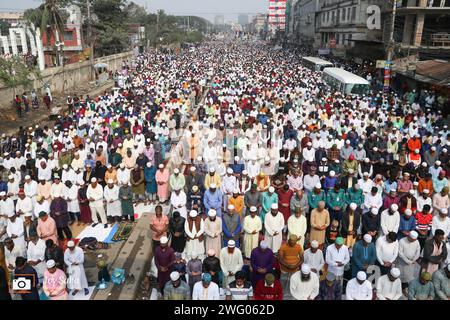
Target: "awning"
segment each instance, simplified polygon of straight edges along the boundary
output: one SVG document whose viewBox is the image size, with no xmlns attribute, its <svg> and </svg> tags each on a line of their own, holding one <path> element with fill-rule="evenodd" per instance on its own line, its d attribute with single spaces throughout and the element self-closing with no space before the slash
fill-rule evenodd
<svg viewBox="0 0 450 320">
<path fill-rule="evenodd" d="M 98 63 L 94 65 L 94 68 L 108 68 L 108 65 L 105 63 Z"/>
</svg>

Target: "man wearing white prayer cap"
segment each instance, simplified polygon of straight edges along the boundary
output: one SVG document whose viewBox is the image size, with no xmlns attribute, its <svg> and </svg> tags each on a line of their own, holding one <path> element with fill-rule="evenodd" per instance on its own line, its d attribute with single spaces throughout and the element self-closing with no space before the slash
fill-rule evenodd
<svg viewBox="0 0 450 320">
<path fill-rule="evenodd" d="M 121 202 L 119 198 L 119 193 L 120 189 L 119 186 L 115 185 L 113 179 L 108 179 L 107 184 L 107 185 L 104 189 L 104 198 L 106 201 L 106 212 L 108 217 L 111 217 L 117 221 L 117 222 L 121 220 L 122 214 L 122 207 Z"/>
<path fill-rule="evenodd" d="M 314 240 L 312 241 L 311 242 L 311 247 L 304 251 L 304 263 L 308 264 L 310 267 L 312 272 L 313 272 L 319 275 L 320 271 L 322 271 L 323 268 L 325 264 L 324 256 L 323 251 L 319 249 L 319 245 L 318 241 Z"/>
<path fill-rule="evenodd" d="M 311 272 L 311 267 L 306 263 L 302 263 L 301 270 L 296 272 L 291 276 L 289 289 L 292 296 L 295 300 L 314 300 L 319 293 L 319 276 L 315 272 Z"/>
<path fill-rule="evenodd" d="M 282 242 L 282 232 L 284 228 L 285 224 L 284 217 L 282 213 L 278 209 L 278 202 L 273 202 L 270 207 L 270 213 L 267 213 L 264 218 L 263 223 L 265 230 L 265 239 L 268 244 L 270 249 L 274 252 L 278 252 Z M 262 212 L 261 215 L 262 218 Z"/>
<path fill-rule="evenodd" d="M 190 300 L 191 297 L 190 292 L 190 288 L 188 284 L 180 278 L 180 274 L 177 270 L 170 273 L 170 281 L 167 282 L 164 288 L 164 300 Z"/>
<path fill-rule="evenodd" d="M 205 245 L 204 241 L 205 235 L 205 230 L 204 221 L 201 216 L 199 216 L 197 210 L 191 210 L 186 220 L 185 225 L 185 232 L 187 237 L 186 242 L 185 252 L 187 260 L 197 257 L 201 259 L 205 256 Z"/>
<path fill-rule="evenodd" d="M 44 273 L 43 285 L 42 288 L 45 295 L 51 300 L 68 300 L 68 294 L 66 289 L 67 279 L 66 275 L 64 271 L 56 267 L 56 263 L 52 258 L 46 262 L 47 269 Z"/>
<path fill-rule="evenodd" d="M 232 239 L 227 242 L 225 247 L 221 249 L 220 256 L 220 264 L 222 268 L 223 276 L 223 287 L 226 288 L 230 285 L 229 284 L 235 280 L 234 276 L 237 272 L 242 270 L 243 262 L 242 254 L 240 249 L 236 247 L 236 242 Z"/>
<path fill-rule="evenodd" d="M 69 241 L 67 244 L 67 248 L 64 253 L 64 261 L 67 266 L 67 272 L 69 276 L 67 284 L 67 288 L 72 291 L 71 294 L 76 295 L 80 290 L 84 290 L 85 295 L 89 294 L 87 278 L 85 273 L 84 266 L 84 254 L 83 249 L 75 245 L 74 241 Z"/>
<path fill-rule="evenodd" d="M 370 234 L 365 234 L 361 240 L 357 241 L 354 245 L 352 249 L 352 256 L 351 263 L 352 277 L 355 277 L 359 271 L 366 271 L 368 267 L 376 263 L 376 248 L 375 243 L 372 242 L 373 238 Z"/>
<path fill-rule="evenodd" d="M 400 278 L 402 283 L 403 289 L 407 287 L 409 282 L 413 280 L 418 277 L 417 271 L 419 267 L 418 260 L 421 254 L 421 249 L 420 244 L 418 240 L 418 233 L 414 230 L 409 233 L 408 237 L 404 237 L 399 240 L 398 251 L 398 257 L 396 261 L 396 266 L 400 271 Z"/>
<path fill-rule="evenodd" d="M 86 196 L 88 199 L 91 212 L 91 218 L 93 222 L 92 227 L 95 227 L 99 223 L 98 219 L 97 214 L 100 216 L 101 222 L 104 226 L 104 228 L 108 228 L 107 219 L 105 210 L 104 205 L 104 191 L 102 186 L 98 183 L 95 177 L 91 179 L 91 183 L 88 187 L 86 192 Z"/>
<path fill-rule="evenodd" d="M 356 278 L 351 279 L 347 284 L 346 291 L 346 300 L 372 300 L 373 296 L 372 284 L 367 280 L 367 274 L 363 271 L 358 271 Z"/>
<path fill-rule="evenodd" d="M 244 238 L 243 253 L 246 258 L 250 259 L 252 252 L 258 245 L 259 238 L 262 227 L 262 223 L 261 219 L 257 215 L 257 208 L 254 206 L 250 206 L 250 214 L 245 217 L 243 221 Z"/>
<path fill-rule="evenodd" d="M 397 233 L 399 229 L 400 225 L 400 215 L 398 211 L 398 205 L 394 203 L 387 209 L 383 211 L 382 211 L 380 219 L 381 231 L 381 235 L 386 235 L 390 232 L 394 232 Z"/>
<path fill-rule="evenodd" d="M 398 300 L 403 298 L 402 286 L 400 278 L 400 270 L 397 268 L 392 268 L 388 274 L 381 276 L 378 280 L 376 288 L 377 292 L 377 300 Z"/>
<path fill-rule="evenodd" d="M 204 220 L 204 224 L 206 239 L 205 238 L 206 251 L 211 249 L 220 254 L 220 251 L 222 247 L 222 219 L 219 217 L 217 217 L 217 212 L 214 208 L 207 211 L 208 217 Z"/>
</svg>

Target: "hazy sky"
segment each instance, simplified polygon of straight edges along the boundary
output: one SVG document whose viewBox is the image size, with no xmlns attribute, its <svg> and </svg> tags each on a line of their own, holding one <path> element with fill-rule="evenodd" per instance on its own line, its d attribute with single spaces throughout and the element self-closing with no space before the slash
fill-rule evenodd
<svg viewBox="0 0 450 320">
<path fill-rule="evenodd" d="M 135 3 L 146 6 L 148 11 L 154 12 L 158 9 L 163 9 L 168 13 L 180 15 L 195 15 L 204 17 L 213 22 L 215 15 L 225 15 L 225 19 L 237 21 L 237 15 L 241 13 L 249 14 L 250 17 L 257 13 L 266 13 L 269 0 L 134 0 Z M 0 11 L 19 9 L 25 9 L 39 6 L 42 0 L 0 0 Z"/>
</svg>

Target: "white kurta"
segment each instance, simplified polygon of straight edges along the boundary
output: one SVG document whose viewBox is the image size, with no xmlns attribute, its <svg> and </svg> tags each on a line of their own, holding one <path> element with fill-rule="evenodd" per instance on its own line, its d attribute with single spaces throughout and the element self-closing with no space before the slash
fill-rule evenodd
<svg viewBox="0 0 450 320">
<path fill-rule="evenodd" d="M 399 241 L 398 257 L 396 263 L 396 267 L 398 267 L 401 273 L 400 278 L 402 283 L 408 283 L 414 279 L 418 277 L 420 267 L 416 261 L 420 256 L 421 250 L 419 241 L 410 242 L 406 236 Z"/>
<path fill-rule="evenodd" d="M 304 263 L 308 264 L 309 265 L 311 269 L 315 269 L 319 274 L 319 271 L 323 269 L 325 262 L 323 252 L 319 249 L 314 253 L 312 252 L 310 248 L 304 252 Z"/>
<path fill-rule="evenodd" d="M 39 278 L 43 278 L 44 273 L 46 269 L 45 254 L 46 247 L 45 242 L 44 240 L 40 239 L 39 238 L 35 245 L 31 240 L 28 244 L 27 255 L 27 261 L 36 261 L 40 260 L 42 261 L 38 264 L 33 266 L 37 273 Z"/>
<path fill-rule="evenodd" d="M 287 222 L 288 230 L 288 237 L 293 234 L 297 236 L 298 237 L 302 237 L 296 242 L 304 248 L 304 244 L 305 236 L 307 229 L 307 222 L 306 217 L 302 214 L 298 219 L 295 215 L 291 215 L 288 220 Z"/>
<path fill-rule="evenodd" d="M 358 283 L 357 279 L 353 278 L 347 283 L 346 292 L 346 300 L 371 300 L 373 296 L 373 292 L 371 283 L 370 282 L 366 280 L 362 285 Z"/>
<path fill-rule="evenodd" d="M 50 212 L 50 205 L 49 201 L 44 200 L 42 203 L 37 202 L 35 197 L 34 204 L 34 216 L 37 220 L 39 217 L 39 213 L 43 211 L 44 213 L 45 211 L 48 215 Z"/>
<path fill-rule="evenodd" d="M 33 213 L 33 203 L 31 199 L 27 197 L 23 198 L 25 199 L 18 199 L 16 205 L 16 213 L 22 212 L 21 213 L 21 215 L 28 213 Z"/>
<path fill-rule="evenodd" d="M 66 199 L 67 203 L 68 212 L 76 213 L 80 212 L 80 210 L 78 198 L 78 193 L 79 187 L 74 184 L 69 188 L 66 187 L 66 193 L 65 191 L 64 198 Z"/>
<path fill-rule="evenodd" d="M 307 281 L 302 281 L 301 276 L 301 271 L 296 271 L 290 278 L 290 292 L 292 296 L 293 296 L 295 300 L 303 300 L 314 299 L 319 293 L 319 279 L 318 275 L 314 273 L 315 272 L 310 273 L 310 279 Z"/>
<path fill-rule="evenodd" d="M 223 287 L 228 289 L 229 284 L 235 280 L 234 274 L 242 269 L 243 264 L 243 260 L 241 250 L 236 247 L 231 255 L 228 251 L 228 247 L 221 248 L 220 260 L 220 264 L 223 274 Z M 229 272 L 233 272 L 233 276 L 229 276 Z"/>
<path fill-rule="evenodd" d="M 88 288 L 88 284 L 84 268 L 84 254 L 83 250 L 79 247 L 75 247 L 73 251 L 67 248 L 64 254 L 64 262 L 68 267 L 67 272 L 69 276 L 67 282 L 67 288 L 72 290 L 80 290 Z M 74 265 L 75 262 L 78 265 Z"/>
<path fill-rule="evenodd" d="M 282 243 L 282 231 L 284 227 L 285 222 L 284 221 L 284 216 L 279 211 L 275 217 L 270 213 L 266 214 L 264 223 L 265 229 L 265 240 L 268 244 L 268 247 L 275 253 L 277 253 Z M 276 231 L 279 234 L 274 235 Z"/>
<path fill-rule="evenodd" d="M 10 222 L 12 221 L 8 219 L 8 221 L 6 229 L 8 236 L 11 237 L 11 236 L 16 234 L 17 238 L 12 239 L 15 244 L 16 245 L 21 247 L 23 251 L 22 251 L 25 255 L 26 246 L 26 242 L 24 236 L 24 222 L 22 218 L 18 217 L 17 217 L 14 222 Z"/>
<path fill-rule="evenodd" d="M 381 227 L 381 231 L 382 235 L 386 235 L 390 232 L 394 232 L 397 233 L 399 228 L 400 222 L 400 216 L 398 212 L 393 213 L 395 214 L 389 215 L 389 209 L 385 209 L 381 214 L 381 222 L 380 220 Z"/>
<path fill-rule="evenodd" d="M 28 183 L 25 183 L 24 186 L 24 191 L 26 196 L 32 198 L 36 196 L 37 194 L 37 186 L 38 186 L 36 181 L 32 180 Z"/>
<path fill-rule="evenodd" d="M 184 191 L 180 191 L 178 195 L 174 192 L 171 193 L 170 201 L 172 206 L 173 206 L 173 211 L 178 211 L 183 218 L 187 219 L 187 210 L 186 206 L 187 200 L 186 194 Z"/>
<path fill-rule="evenodd" d="M 244 236 L 244 256 L 249 258 L 253 249 L 257 247 L 259 243 L 259 233 L 262 229 L 262 223 L 261 218 L 255 215 L 254 219 L 251 215 L 247 215 L 244 219 L 243 224 L 243 228 L 245 233 Z M 257 232 L 253 235 L 254 230 Z"/>
<path fill-rule="evenodd" d="M 104 189 L 104 197 L 107 203 L 106 207 L 107 213 L 108 217 L 109 216 L 115 217 L 122 216 L 122 210 L 121 203 L 119 199 L 119 192 L 120 188 L 116 185 L 114 185 L 113 188 L 109 188 L 107 185 Z"/>
<path fill-rule="evenodd" d="M 383 275 L 378 279 L 377 286 L 377 298 L 380 300 L 387 300 L 385 299 L 394 300 L 399 300 L 402 295 L 403 295 L 402 290 L 401 281 L 398 277 L 395 281 L 391 281 L 388 277 L 388 275 Z"/>
<path fill-rule="evenodd" d="M 204 241 L 200 242 L 198 238 L 193 240 L 194 237 L 198 237 L 204 233 L 204 222 L 201 218 L 200 226 L 200 230 L 196 231 L 195 221 L 192 225 L 192 232 L 189 228 L 189 223 L 187 218 L 185 224 L 185 233 L 190 239 L 186 241 L 186 245 L 185 248 L 184 253 L 188 260 L 192 259 L 195 255 L 201 259 L 203 259 L 205 252 L 205 248 Z"/>
<path fill-rule="evenodd" d="M 216 217 L 215 221 L 211 221 L 208 217 L 204 222 L 205 228 L 205 234 L 206 252 L 210 249 L 215 249 L 216 257 L 220 258 L 220 252 L 222 248 L 222 236 L 221 238 L 222 230 L 222 220 L 220 217 Z"/>
</svg>

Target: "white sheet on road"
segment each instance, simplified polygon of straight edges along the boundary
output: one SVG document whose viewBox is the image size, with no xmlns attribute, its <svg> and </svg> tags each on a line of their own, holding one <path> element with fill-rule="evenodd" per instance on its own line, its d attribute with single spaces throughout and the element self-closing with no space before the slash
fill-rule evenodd
<svg viewBox="0 0 450 320">
<path fill-rule="evenodd" d="M 77 239 L 82 239 L 86 237 L 94 237 L 98 240 L 96 241 L 104 242 L 107 238 L 111 231 L 113 227 L 109 226 L 107 227 L 109 228 L 104 228 L 104 225 L 100 223 L 94 227 L 90 226 L 88 226 L 78 235 Z"/>
<path fill-rule="evenodd" d="M 93 293 L 95 288 L 95 286 L 88 287 L 89 290 L 89 294 L 87 295 L 84 294 L 84 290 L 80 290 L 74 297 L 72 294 L 72 292 L 69 292 L 69 300 L 89 300 Z"/>
</svg>

